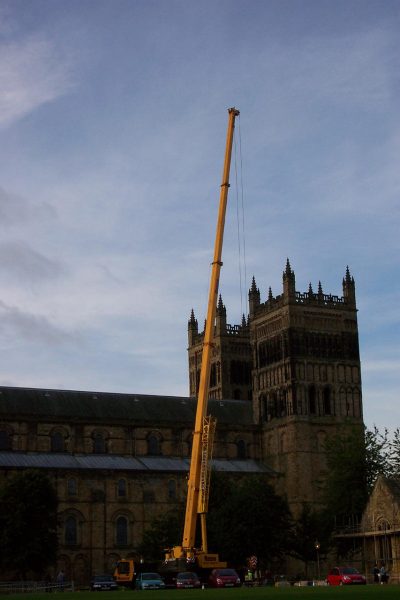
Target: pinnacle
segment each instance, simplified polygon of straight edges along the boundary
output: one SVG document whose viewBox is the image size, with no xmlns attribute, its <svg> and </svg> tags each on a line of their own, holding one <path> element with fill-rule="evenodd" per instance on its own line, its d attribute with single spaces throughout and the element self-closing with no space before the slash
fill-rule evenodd
<svg viewBox="0 0 400 600">
<path fill-rule="evenodd" d="M 257 288 L 255 278 L 253 274 L 251 287 L 250 291 L 254 293 L 258 292 L 257 291 Z"/>
<path fill-rule="evenodd" d="M 351 281 L 351 277 L 349 267 L 347 264 L 346 271 L 346 276 L 345 274 L 346 283 L 350 283 Z"/>
</svg>

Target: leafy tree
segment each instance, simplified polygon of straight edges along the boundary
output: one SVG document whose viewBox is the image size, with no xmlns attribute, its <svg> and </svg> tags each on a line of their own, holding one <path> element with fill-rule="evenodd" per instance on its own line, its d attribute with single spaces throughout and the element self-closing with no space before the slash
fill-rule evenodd
<svg viewBox="0 0 400 600">
<path fill-rule="evenodd" d="M 393 475 L 393 447 L 390 441 L 388 430 L 385 428 L 382 434 L 375 425 L 372 430 L 365 429 L 365 443 L 367 488 L 369 494 L 371 492 L 379 475 L 383 475 L 387 477 Z"/>
<path fill-rule="evenodd" d="M 0 564 L 3 569 L 15 570 L 24 578 L 29 571 L 41 574 L 48 565 L 55 563 L 57 548 L 57 498 L 56 493 L 48 477 L 39 471 L 29 470 L 15 475 L 6 482 L 0 491 Z"/>
<path fill-rule="evenodd" d="M 308 564 L 316 562 L 316 549 L 315 545 L 318 540 L 322 555 L 326 554 L 330 546 L 330 532 L 326 525 L 326 520 L 323 513 L 314 511 L 308 503 L 304 503 L 300 517 L 294 522 L 290 548 L 290 554 L 296 558 L 304 562 L 305 572 L 305 577 L 308 578 Z"/>
<path fill-rule="evenodd" d="M 288 547 L 292 522 L 290 512 L 285 500 L 278 496 L 263 476 L 246 476 L 238 481 L 226 475 L 218 474 L 213 474 L 208 521 L 209 547 L 213 550 L 217 550 L 223 558 L 239 566 L 244 564 L 247 557 L 254 555 L 258 557 L 261 564 L 268 564 L 272 561 L 280 558 L 285 554 Z"/>
<path fill-rule="evenodd" d="M 324 501 L 329 514 L 340 519 L 361 515 L 364 509 L 370 493 L 379 475 L 390 476 L 393 472 L 392 448 L 387 428 L 381 433 L 375 425 L 371 431 L 366 428 L 352 427 L 327 439 L 325 447 L 327 455 L 327 475 L 324 492 Z"/>
<path fill-rule="evenodd" d="M 325 445 L 327 460 L 327 476 L 324 488 L 324 502 L 327 514 L 340 519 L 353 515 L 361 515 L 368 497 L 368 482 L 366 452 L 364 433 L 362 429 L 353 427 L 344 433 L 339 433 L 327 439 Z"/>
<path fill-rule="evenodd" d="M 393 434 L 393 437 L 390 443 L 390 460 L 392 472 L 393 475 L 399 477 L 400 475 L 400 429 L 396 428 Z"/>
<path fill-rule="evenodd" d="M 161 516 L 154 519 L 151 523 L 149 528 L 144 533 L 142 542 L 138 548 L 138 553 L 142 555 L 145 560 L 150 562 L 159 560 L 163 557 L 166 548 L 182 544 L 182 539 L 184 514 L 183 506 L 175 510 L 169 511 Z"/>
</svg>

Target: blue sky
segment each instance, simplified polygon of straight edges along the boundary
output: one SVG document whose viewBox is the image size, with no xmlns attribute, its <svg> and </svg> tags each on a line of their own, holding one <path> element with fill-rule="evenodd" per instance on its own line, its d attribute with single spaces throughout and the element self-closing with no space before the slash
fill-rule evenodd
<svg viewBox="0 0 400 600">
<path fill-rule="evenodd" d="M 243 191 L 232 176 L 220 288 L 230 323 L 239 323 L 243 305 L 241 301 L 253 274 L 265 300 L 269 285 L 277 295 L 287 256 L 292 262 L 299 292 L 321 283 L 325 292 L 341 295 L 341 281 L 348 264 L 356 282 L 366 424 L 392 428 L 400 425 L 399 279 L 400 106 L 400 5 L 398 1 L 138 0 L 0 0 L 0 384 L 7 385 L 179 395 L 188 394 L 187 357 L 187 322 L 192 306 L 201 324 L 204 320 L 229 106 L 237 106 L 241 112 L 236 154 L 243 184 L 247 284 L 239 291 L 236 203 Z"/>
</svg>

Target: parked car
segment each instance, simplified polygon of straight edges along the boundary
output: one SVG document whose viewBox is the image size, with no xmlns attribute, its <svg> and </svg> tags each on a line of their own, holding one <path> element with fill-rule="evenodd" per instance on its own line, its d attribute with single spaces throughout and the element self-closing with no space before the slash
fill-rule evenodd
<svg viewBox="0 0 400 600">
<path fill-rule="evenodd" d="M 195 572 L 182 572 L 177 574 L 176 581 L 176 588 L 198 588 L 202 585 L 198 576 Z"/>
<path fill-rule="evenodd" d="M 327 581 L 328 585 L 332 586 L 343 585 L 366 585 L 366 580 L 365 576 L 361 574 L 355 568 L 351 567 L 336 567 L 331 569 L 327 577 Z"/>
<path fill-rule="evenodd" d="M 209 577 L 209 582 L 210 586 L 215 587 L 238 587 L 241 585 L 241 581 L 237 572 L 233 569 L 227 568 L 222 569 L 214 569 L 211 573 Z"/>
<path fill-rule="evenodd" d="M 92 578 L 90 585 L 90 591 L 116 591 L 118 588 L 118 586 L 111 575 L 97 575 Z"/>
<path fill-rule="evenodd" d="M 144 572 L 138 574 L 136 579 L 135 588 L 139 590 L 152 589 L 165 589 L 165 583 L 163 579 L 160 574 L 153 572 Z"/>
</svg>

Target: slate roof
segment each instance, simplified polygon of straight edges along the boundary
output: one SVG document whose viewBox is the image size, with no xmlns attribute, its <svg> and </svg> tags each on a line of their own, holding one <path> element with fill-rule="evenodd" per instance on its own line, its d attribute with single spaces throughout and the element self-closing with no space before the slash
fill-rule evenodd
<svg viewBox="0 0 400 600">
<path fill-rule="evenodd" d="M 39 468 L 63 470 L 110 470 L 156 472 L 189 472 L 189 459 L 177 457 L 131 457 L 115 455 L 93 455 L 58 453 L 30 453 L 1 451 L 0 456 L 0 468 Z M 262 463 L 253 459 L 239 460 L 232 460 L 214 459 L 210 462 L 214 470 L 235 473 L 274 473 L 271 469 Z"/>
<path fill-rule="evenodd" d="M 195 416 L 196 403 L 194 398 L 184 397 L 147 395 L 48 389 L 36 388 L 27 388 L 0 386 L 0 419 L 10 420 L 14 414 L 17 418 L 58 420 L 91 422 L 104 421 L 113 423 L 140 422 L 165 423 L 176 422 L 193 424 Z M 210 400 L 208 405 L 210 413 L 216 417 L 219 425 L 225 424 L 231 426 L 248 426 L 253 424 L 252 403 L 248 401 L 232 400 L 226 400 L 220 401 Z"/>
</svg>

